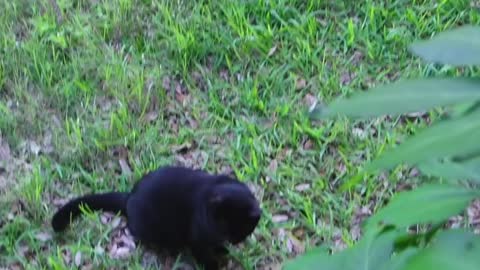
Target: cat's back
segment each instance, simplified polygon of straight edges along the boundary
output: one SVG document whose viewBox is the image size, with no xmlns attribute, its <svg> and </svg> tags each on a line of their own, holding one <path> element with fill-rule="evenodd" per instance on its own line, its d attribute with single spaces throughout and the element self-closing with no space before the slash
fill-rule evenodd
<svg viewBox="0 0 480 270">
<path fill-rule="evenodd" d="M 198 209 L 198 202 L 201 201 L 202 191 L 207 189 L 214 181 L 214 177 L 204 172 L 192 169 L 180 167 L 164 167 L 147 174 L 139 181 L 132 191 L 127 203 L 127 216 L 130 228 L 133 234 L 143 240 L 158 242 L 170 246 L 179 244 L 180 245 L 188 240 L 188 233 L 193 216 Z"/>
<path fill-rule="evenodd" d="M 155 195 L 164 194 L 166 195 L 171 194 L 187 194 L 196 191 L 203 186 L 211 184 L 213 180 L 213 177 L 205 172 L 198 170 L 182 167 L 169 166 L 160 168 L 145 175 L 136 185 L 132 192 L 134 193 L 157 194 Z"/>
</svg>

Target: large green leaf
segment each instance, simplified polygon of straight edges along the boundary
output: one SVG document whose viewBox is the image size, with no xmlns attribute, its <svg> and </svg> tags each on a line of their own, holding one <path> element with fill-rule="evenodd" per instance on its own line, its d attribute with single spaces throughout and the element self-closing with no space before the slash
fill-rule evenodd
<svg viewBox="0 0 480 270">
<path fill-rule="evenodd" d="M 409 259 L 419 252 L 419 249 L 415 247 L 410 247 L 398 254 L 393 255 L 390 261 L 387 262 L 382 269 L 383 270 L 403 270 Z"/>
<path fill-rule="evenodd" d="M 312 251 L 300 256 L 293 260 L 288 262 L 284 265 L 283 270 L 309 270 L 313 269 L 344 270 L 371 270 L 382 269 L 381 267 L 388 261 L 393 251 L 393 247 L 394 239 L 399 235 L 398 231 L 391 230 L 380 234 L 375 233 L 379 230 L 371 231 L 366 233 L 362 239 L 356 245 L 345 250 L 331 255 L 324 252 L 320 252 L 316 250 Z"/>
<path fill-rule="evenodd" d="M 480 196 L 480 191 L 466 188 L 457 185 L 443 184 L 427 184 L 411 191 L 398 193 L 392 199 L 387 205 L 366 221 L 365 225 L 369 230 L 374 229 L 380 224 L 393 225 L 397 227 L 406 227 L 412 225 L 426 223 L 436 223 L 444 220 L 464 210 L 470 201 L 475 198 Z"/>
<path fill-rule="evenodd" d="M 456 66 L 469 65 L 476 65 L 480 64 L 480 27 L 476 26 L 467 25 L 458 28 L 440 33 L 431 39 L 423 41 L 417 41 L 410 46 L 410 50 L 415 54 L 421 57 L 425 60 L 429 62 L 444 64 L 448 64 Z"/>
<path fill-rule="evenodd" d="M 408 138 L 405 142 L 383 154 L 365 167 L 366 171 L 390 168 L 400 163 L 405 162 L 411 165 L 415 165 L 419 163 L 436 159 L 461 155 L 470 153 L 480 149 L 480 110 L 464 116 L 438 122 L 430 127 L 418 132 L 415 136 Z"/>
<path fill-rule="evenodd" d="M 450 181 L 467 180 L 475 181 L 480 182 L 480 172 L 478 169 L 479 167 L 475 168 L 467 163 L 459 162 L 455 162 L 448 160 L 441 161 L 439 160 L 433 160 L 424 163 L 420 163 L 419 166 L 420 171 L 425 174 L 431 176 L 440 177 Z M 480 166 L 480 163 L 475 165 Z"/>
<path fill-rule="evenodd" d="M 480 269 L 480 237 L 470 232 L 459 230 L 451 230 L 441 232 L 430 246 L 414 255 L 409 258 L 408 261 L 401 270 L 423 270 L 427 269 L 444 270 L 476 270 Z"/>
<path fill-rule="evenodd" d="M 338 99 L 334 101 L 327 107 L 317 106 L 311 113 L 312 119 L 321 119 L 339 115 L 343 115 L 354 118 L 365 118 L 389 114 L 394 115 L 405 113 L 427 110 L 437 106 L 443 106 L 467 102 L 471 102 L 480 98 L 480 80 L 471 78 L 422 78 L 424 79 L 404 80 L 374 88 L 366 92 L 359 92 L 347 99 Z"/>
</svg>

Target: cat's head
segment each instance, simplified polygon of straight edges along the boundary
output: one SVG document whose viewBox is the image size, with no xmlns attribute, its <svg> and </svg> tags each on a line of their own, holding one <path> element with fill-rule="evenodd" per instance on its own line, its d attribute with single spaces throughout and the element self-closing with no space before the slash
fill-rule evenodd
<svg viewBox="0 0 480 270">
<path fill-rule="evenodd" d="M 241 242 L 253 232 L 259 221 L 262 213 L 258 202 L 248 187 L 243 183 L 236 181 L 230 181 L 217 185 L 214 187 L 209 200 L 211 212 L 217 227 L 224 235 L 224 236 L 230 243 L 235 244 Z"/>
</svg>

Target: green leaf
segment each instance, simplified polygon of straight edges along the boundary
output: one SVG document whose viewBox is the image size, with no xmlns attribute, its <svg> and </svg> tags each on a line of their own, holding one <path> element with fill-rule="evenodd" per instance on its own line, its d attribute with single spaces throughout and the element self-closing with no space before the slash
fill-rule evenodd
<svg viewBox="0 0 480 270">
<path fill-rule="evenodd" d="M 377 87 L 366 92 L 357 92 L 351 98 L 345 99 L 337 99 L 328 106 L 324 107 L 317 106 L 309 115 L 314 119 L 321 119 L 341 115 L 353 118 L 365 118 L 389 114 L 390 115 L 397 115 L 405 113 L 427 110 L 437 106 L 444 106 L 467 102 L 472 102 L 472 100 L 480 99 L 480 80 L 471 78 L 422 78 L 424 79 L 405 80 Z"/>
<path fill-rule="evenodd" d="M 436 223 L 444 220 L 464 210 L 470 201 L 475 198 L 480 196 L 480 191 L 466 188 L 456 185 L 444 184 L 426 184 L 412 191 L 397 193 L 387 205 L 370 218 L 365 223 L 366 228 L 370 230 L 381 224 L 393 225 L 397 227 L 406 227 L 412 225 L 426 223 Z"/>
<path fill-rule="evenodd" d="M 480 269 L 480 237 L 470 232 L 459 230 L 451 230 L 447 231 L 444 231 L 439 234 L 431 246 L 419 252 L 415 255 L 410 257 L 405 266 L 398 269 L 405 270 L 422 270 L 426 269 L 445 270 L 476 270 Z"/>
<path fill-rule="evenodd" d="M 472 153 L 480 148 L 479 140 L 480 136 L 480 111 L 475 111 L 474 113 L 459 117 L 438 122 L 430 127 L 419 132 L 415 136 L 408 138 L 405 142 L 394 148 L 389 150 L 374 161 L 366 165 L 365 170 L 370 171 L 381 169 L 388 169 L 400 163 L 406 162 L 411 165 L 414 165 L 431 160 Z"/>
<path fill-rule="evenodd" d="M 449 181 L 470 180 L 480 182 L 480 173 L 468 164 L 446 160 L 442 161 L 438 160 L 434 160 L 419 164 L 419 168 L 422 173 L 432 176 L 443 178 Z"/>
<path fill-rule="evenodd" d="M 440 33 L 429 40 L 415 42 L 409 47 L 410 51 L 427 61 L 430 62 L 442 64 L 447 64 L 455 66 L 472 65 L 476 65 L 480 64 L 480 27 L 476 26 L 467 25 L 458 28 Z"/>
<path fill-rule="evenodd" d="M 378 234 L 374 231 L 367 232 L 365 236 L 354 246 L 340 252 L 330 255 L 324 252 L 320 252 L 314 250 L 298 257 L 295 259 L 286 263 L 283 268 L 285 270 L 309 270 L 314 269 L 345 270 L 371 270 L 380 269 L 389 259 L 393 251 L 393 243 L 395 238 L 399 235 L 398 231 L 391 230 L 380 234 Z"/>
<path fill-rule="evenodd" d="M 399 270 L 404 269 L 405 266 L 409 259 L 415 255 L 419 252 L 419 249 L 414 247 L 410 247 L 398 254 L 393 255 L 390 261 L 388 261 L 382 269 L 385 270 Z"/>
</svg>

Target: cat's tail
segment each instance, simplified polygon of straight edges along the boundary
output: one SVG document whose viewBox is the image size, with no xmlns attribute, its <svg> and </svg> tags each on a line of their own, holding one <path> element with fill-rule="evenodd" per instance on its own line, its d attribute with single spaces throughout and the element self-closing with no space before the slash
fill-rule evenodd
<svg viewBox="0 0 480 270">
<path fill-rule="evenodd" d="M 108 193 L 98 194 L 93 194 L 87 195 L 73 199 L 60 208 L 54 215 L 52 219 L 52 226 L 55 232 L 63 231 L 75 217 L 81 214 L 80 205 L 83 205 L 87 207 L 92 210 L 101 210 L 111 212 L 120 212 L 123 216 L 125 213 L 126 204 L 128 197 L 129 193 L 125 192 L 112 192 Z"/>
</svg>

